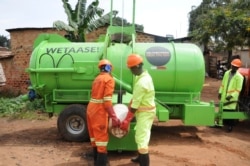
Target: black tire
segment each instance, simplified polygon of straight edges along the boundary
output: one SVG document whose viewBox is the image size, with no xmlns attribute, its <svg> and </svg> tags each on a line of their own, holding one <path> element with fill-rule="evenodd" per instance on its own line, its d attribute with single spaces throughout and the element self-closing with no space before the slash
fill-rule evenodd
<svg viewBox="0 0 250 166">
<path fill-rule="evenodd" d="M 68 141 L 77 142 L 89 141 L 89 138 L 87 124 L 86 111 L 86 107 L 82 105 L 78 104 L 72 104 L 65 108 L 60 114 L 57 121 L 57 127 L 59 132 L 64 139 Z"/>
</svg>

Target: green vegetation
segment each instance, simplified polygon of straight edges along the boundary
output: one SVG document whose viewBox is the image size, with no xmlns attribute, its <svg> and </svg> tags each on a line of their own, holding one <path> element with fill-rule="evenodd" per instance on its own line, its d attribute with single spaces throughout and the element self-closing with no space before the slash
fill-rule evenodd
<svg viewBox="0 0 250 166">
<path fill-rule="evenodd" d="M 1 47 L 5 47 L 10 48 L 10 41 L 6 36 L 0 35 L 0 45 Z"/>
<path fill-rule="evenodd" d="M 66 33 L 65 37 L 69 40 L 73 42 L 85 42 L 85 34 L 86 34 L 93 31 L 94 30 L 104 26 L 110 24 L 110 18 L 112 18 L 112 25 L 117 26 L 131 26 L 132 24 L 128 22 L 127 21 L 127 20 L 120 17 L 117 17 L 118 11 L 114 10 L 107 13 L 107 14 L 103 15 L 104 11 L 104 9 L 98 7 L 99 5 L 99 0 L 95 0 L 91 2 L 89 6 L 87 6 L 87 0 L 78 0 L 76 4 L 74 9 L 70 6 L 69 0 L 62 0 L 65 13 L 67 14 L 68 22 L 68 23 L 59 20 L 55 21 L 54 20 L 53 27 L 54 27 L 58 30 L 62 30 L 66 31 Z M 143 33 L 144 29 L 143 25 L 135 24 L 135 29 Z"/>
<path fill-rule="evenodd" d="M 44 117 L 44 110 L 43 101 L 40 99 L 36 99 L 33 101 L 26 101 L 22 100 L 22 96 L 19 96 L 15 98 L 0 98 L 0 117 L 7 117 L 17 119 L 44 119 L 48 117 L 47 114 Z"/>
<path fill-rule="evenodd" d="M 96 21 L 96 19 L 101 17 L 104 11 L 104 10 L 98 7 L 99 3 L 99 0 L 96 0 L 93 2 L 88 6 L 86 6 L 87 2 L 87 0 L 78 0 L 77 5 L 76 3 L 75 9 L 72 9 L 71 5 L 69 4 L 68 0 L 62 0 L 64 9 L 66 14 L 67 14 L 68 20 L 68 24 L 64 23 L 64 22 L 59 20 L 54 22 L 53 25 L 55 27 L 59 30 L 65 30 L 67 33 L 66 37 L 71 41 L 78 42 L 85 42 L 85 34 L 89 31 L 89 27 L 96 27 L 95 19 Z"/>
<path fill-rule="evenodd" d="M 228 61 L 230 61 L 232 54 L 232 50 L 236 49 L 240 49 L 250 45 L 250 0 L 240 0 L 236 1 L 226 0 L 203 0 L 200 6 L 190 12 L 189 25 L 189 36 L 192 36 L 194 41 L 198 42 L 213 51 L 219 51 L 223 50 L 228 51 Z"/>
</svg>

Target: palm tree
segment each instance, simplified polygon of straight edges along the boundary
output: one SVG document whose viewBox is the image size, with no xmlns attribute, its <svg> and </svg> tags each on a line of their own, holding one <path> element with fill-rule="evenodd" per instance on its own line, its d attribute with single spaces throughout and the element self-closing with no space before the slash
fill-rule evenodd
<svg viewBox="0 0 250 166">
<path fill-rule="evenodd" d="M 64 36 L 67 38 L 71 41 L 78 42 L 85 42 L 85 34 L 93 30 L 93 28 L 97 27 L 99 22 L 96 21 L 96 19 L 101 17 L 104 11 L 104 10 L 98 7 L 99 3 L 99 0 L 96 0 L 91 3 L 86 9 L 86 6 L 87 0 L 78 0 L 74 10 L 72 9 L 70 3 L 69 5 L 68 0 L 62 0 L 64 8 L 68 18 L 68 24 L 67 24 L 62 21 L 58 20 L 53 23 L 53 27 L 55 27 L 59 30 L 64 30 L 68 33 Z"/>
</svg>

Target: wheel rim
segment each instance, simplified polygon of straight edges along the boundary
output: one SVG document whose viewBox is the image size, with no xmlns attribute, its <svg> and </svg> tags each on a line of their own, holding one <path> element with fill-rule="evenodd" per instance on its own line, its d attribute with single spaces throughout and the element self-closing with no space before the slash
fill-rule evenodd
<svg viewBox="0 0 250 166">
<path fill-rule="evenodd" d="M 73 134 L 78 134 L 82 133 L 85 129 L 85 124 L 83 118 L 79 116 L 72 116 L 68 118 L 66 123 L 66 127 L 69 132 Z"/>
</svg>

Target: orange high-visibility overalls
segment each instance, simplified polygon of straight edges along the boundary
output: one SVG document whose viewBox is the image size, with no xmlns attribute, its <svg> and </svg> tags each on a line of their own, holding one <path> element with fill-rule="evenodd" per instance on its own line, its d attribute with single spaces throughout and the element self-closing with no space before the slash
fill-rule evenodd
<svg viewBox="0 0 250 166">
<path fill-rule="evenodd" d="M 97 151 L 100 153 L 107 153 L 107 146 L 109 137 L 108 136 L 108 114 L 105 108 L 112 107 L 112 97 L 114 89 L 115 83 L 113 78 L 110 74 L 105 72 L 101 72 L 96 78 L 93 83 L 92 86 L 92 92 L 90 101 L 87 108 L 87 121 L 89 134 L 92 147 L 97 147 Z"/>
</svg>

